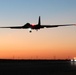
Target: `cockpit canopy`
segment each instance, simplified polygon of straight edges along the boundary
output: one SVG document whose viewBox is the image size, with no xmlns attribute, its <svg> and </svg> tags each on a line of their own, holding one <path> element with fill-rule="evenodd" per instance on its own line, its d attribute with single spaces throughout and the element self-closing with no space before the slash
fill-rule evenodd
<svg viewBox="0 0 76 75">
<path fill-rule="evenodd" d="M 26 23 L 25 25 L 30 25 L 30 23 Z"/>
<path fill-rule="evenodd" d="M 26 23 L 23 27 L 28 27 L 26 28 L 30 27 L 31 24 L 30 23 Z"/>
</svg>

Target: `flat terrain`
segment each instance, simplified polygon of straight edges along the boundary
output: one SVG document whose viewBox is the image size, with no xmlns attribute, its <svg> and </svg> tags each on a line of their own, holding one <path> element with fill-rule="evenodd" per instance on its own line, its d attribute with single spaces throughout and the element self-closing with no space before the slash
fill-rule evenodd
<svg viewBox="0 0 76 75">
<path fill-rule="evenodd" d="M 9 75 L 7 74 L 12 75 L 10 74 L 17 75 L 76 75 L 76 67 L 75 63 L 70 61 L 71 60 L 15 60 L 7 59 L 9 60 L 5 59 L 1 59 L 0 62 L 0 75 Z"/>
</svg>

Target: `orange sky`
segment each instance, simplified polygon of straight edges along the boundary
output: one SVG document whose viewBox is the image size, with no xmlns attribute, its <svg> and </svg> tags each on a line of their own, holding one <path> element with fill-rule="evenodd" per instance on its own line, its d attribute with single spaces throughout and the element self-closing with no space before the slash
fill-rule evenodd
<svg viewBox="0 0 76 75">
<path fill-rule="evenodd" d="M 66 27 L 51 28 L 49 29 L 45 28 L 38 31 L 32 31 L 32 33 L 29 33 L 28 29 L 23 30 L 1 29 L 0 30 L 0 58 L 12 58 L 29 59 L 37 59 L 35 58 L 42 59 L 55 59 L 53 58 L 59 59 L 63 59 L 76 57 L 76 26 L 64 26 Z M 39 23 L 38 22 L 38 17 L 41 16 L 41 24 L 48 25 L 52 25 L 57 24 L 55 25 L 66 24 L 76 24 L 76 0 L 0 0 L 0 27 L 13 26 L 21 26 L 27 23 L 27 22 L 35 24 Z"/>
<path fill-rule="evenodd" d="M 55 59 L 53 58 L 60 59 L 65 59 L 69 57 L 69 58 L 73 58 L 76 54 L 76 38 L 75 40 L 76 36 L 75 31 L 71 30 L 73 31 L 70 31 L 70 28 L 72 29 L 76 28 L 74 26 L 73 27 L 63 27 L 55 29 L 54 28 L 52 29 L 43 29 L 37 32 L 38 31 L 34 31 L 31 33 L 29 33 L 28 30 L 17 30 L 5 29 L 1 29 L 0 32 L 1 30 L 0 34 L 1 32 L 0 43 L 0 58 L 13 58 L 28 59 L 37 59 L 35 58 L 42 59 Z"/>
</svg>

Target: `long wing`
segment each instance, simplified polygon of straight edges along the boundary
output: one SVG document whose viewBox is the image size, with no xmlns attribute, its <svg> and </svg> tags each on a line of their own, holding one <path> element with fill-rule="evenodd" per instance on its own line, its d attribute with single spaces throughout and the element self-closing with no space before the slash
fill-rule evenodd
<svg viewBox="0 0 76 75">
<path fill-rule="evenodd" d="M 15 29 L 19 29 L 23 27 L 20 26 L 16 26 L 18 27 L 0 27 L 1 28 L 8 28 Z"/>
<path fill-rule="evenodd" d="M 17 29 L 26 29 L 28 27 L 18 26 L 14 26 L 10 27 L 0 27 L 1 28 L 6 28 Z"/>
<path fill-rule="evenodd" d="M 65 24 L 63 25 L 41 25 L 41 28 L 45 28 L 43 27 L 50 28 L 62 26 L 71 26 L 76 25 L 76 24 Z"/>
</svg>

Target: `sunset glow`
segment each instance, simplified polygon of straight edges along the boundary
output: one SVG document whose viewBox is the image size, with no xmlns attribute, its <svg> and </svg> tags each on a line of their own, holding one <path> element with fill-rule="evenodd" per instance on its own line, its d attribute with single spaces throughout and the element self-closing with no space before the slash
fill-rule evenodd
<svg viewBox="0 0 76 75">
<path fill-rule="evenodd" d="M 76 56 L 76 26 L 68 26 L 66 27 L 50 28 L 46 28 L 38 30 L 39 31 L 32 30 L 32 33 L 29 33 L 28 29 L 0 29 L 0 58 L 20 59 L 67 59 L 71 58 L 70 59 Z M 64 0 L 65 1 L 57 0 L 52 1 L 50 0 L 37 0 L 39 1 L 33 0 L 12 0 L 5 1 L 7 0 L 1 0 L 0 3 L 0 10 L 1 8 L 0 17 L 0 27 L 5 26 L 19 26 L 25 25 L 23 24 L 30 22 L 28 23 L 33 23 L 37 24 L 38 22 L 38 17 L 41 16 L 41 24 L 47 25 L 60 24 L 76 24 L 76 2 L 75 0 L 71 1 L 67 0 L 68 1 Z M 33 24 L 32 24 L 33 26 L 35 25 Z"/>
</svg>

